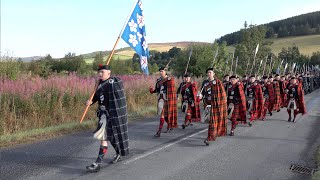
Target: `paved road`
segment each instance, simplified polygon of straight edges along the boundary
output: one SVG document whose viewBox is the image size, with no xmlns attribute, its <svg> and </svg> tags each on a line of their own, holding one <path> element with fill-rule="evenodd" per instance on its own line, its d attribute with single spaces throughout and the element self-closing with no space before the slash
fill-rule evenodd
<svg viewBox="0 0 320 180">
<path fill-rule="evenodd" d="M 207 134 L 207 124 L 197 124 L 184 130 L 180 128 L 168 134 L 162 134 L 161 138 L 154 138 L 153 136 L 158 125 L 158 120 L 153 117 L 129 124 L 131 154 L 125 160 L 113 165 L 109 164 L 114 153 L 111 147 L 103 165 L 103 169 L 98 173 L 86 173 L 85 166 L 95 161 L 99 145 L 93 138 L 91 132 L 83 132 L 60 137 L 49 140 L 8 149 L 0 149 L 0 179 L 117 179 L 121 180 L 130 179 L 144 179 L 148 180 L 159 179 L 219 179 L 241 179 L 245 180 L 254 179 L 307 179 L 311 177 L 293 172 L 289 169 L 291 164 L 297 164 L 315 167 L 312 158 L 316 147 L 320 142 L 320 89 L 306 96 L 308 114 L 298 119 L 296 123 L 288 123 L 285 109 L 264 121 L 257 121 L 252 128 L 245 125 L 239 125 L 235 132 L 236 136 L 219 138 L 209 146 L 205 146 L 203 142 Z M 178 122 L 182 123 L 181 115 Z"/>
</svg>

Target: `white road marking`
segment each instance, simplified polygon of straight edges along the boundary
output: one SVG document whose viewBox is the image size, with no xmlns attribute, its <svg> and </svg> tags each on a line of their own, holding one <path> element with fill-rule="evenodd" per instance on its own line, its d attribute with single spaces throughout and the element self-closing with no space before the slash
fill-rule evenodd
<svg viewBox="0 0 320 180">
<path fill-rule="evenodd" d="M 197 135 L 204 132 L 208 130 L 208 128 L 206 128 L 202 130 L 189 136 L 188 136 L 176 141 L 169 144 L 160 148 L 154 150 L 141 155 L 129 160 L 124 163 L 125 165 L 129 164 L 138 160 L 146 157 L 157 152 L 167 148 L 181 142 L 187 140 L 187 139 Z"/>
</svg>

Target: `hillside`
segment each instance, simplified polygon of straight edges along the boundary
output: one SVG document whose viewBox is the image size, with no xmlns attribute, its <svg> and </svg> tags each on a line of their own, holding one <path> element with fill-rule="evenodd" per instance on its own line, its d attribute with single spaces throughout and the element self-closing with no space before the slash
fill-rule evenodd
<svg viewBox="0 0 320 180">
<path fill-rule="evenodd" d="M 266 38 L 273 38 L 302 36 L 316 34 L 320 34 L 320 11 L 316 11 L 318 12 L 313 12 L 292 17 L 276 21 L 275 21 L 265 24 L 258 25 L 258 26 L 262 26 L 266 28 Z M 218 41 L 220 43 L 224 41 L 226 41 L 228 46 L 229 45 L 238 44 L 241 40 L 242 33 L 245 28 L 241 29 L 241 30 L 227 34 L 219 38 Z M 245 21 L 245 26 L 246 28 L 250 27 L 250 25 L 248 25 Z"/>
<path fill-rule="evenodd" d="M 277 55 L 281 50 L 284 47 L 288 47 L 294 45 L 298 46 L 300 53 L 302 54 L 311 56 L 312 54 L 312 52 L 320 51 L 320 35 L 311 35 L 307 36 L 303 36 L 291 37 L 282 38 L 266 39 L 273 41 L 271 48 L 273 52 L 273 53 Z"/>
<path fill-rule="evenodd" d="M 187 47 L 191 44 L 193 43 L 200 44 L 207 43 L 205 42 L 189 42 L 185 41 L 187 42 L 181 42 L 163 43 L 150 43 L 149 45 L 149 49 L 150 51 L 155 50 L 161 52 L 169 51 L 171 48 L 176 47 L 183 49 Z M 133 56 L 135 52 L 134 51 L 132 48 L 126 47 L 127 48 L 123 48 L 115 50 L 115 53 L 113 57 L 114 59 L 118 59 L 122 60 L 131 59 Z M 95 54 L 99 52 L 92 52 L 94 53 L 83 54 L 87 63 L 92 63 L 95 55 Z M 103 53 L 105 56 L 111 52 L 109 51 L 103 51 Z"/>
</svg>

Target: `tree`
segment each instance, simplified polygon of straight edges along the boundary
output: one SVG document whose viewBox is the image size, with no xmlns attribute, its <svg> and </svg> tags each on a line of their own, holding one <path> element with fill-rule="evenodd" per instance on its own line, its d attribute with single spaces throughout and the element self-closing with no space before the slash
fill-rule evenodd
<svg viewBox="0 0 320 180">
<path fill-rule="evenodd" d="M 100 64 L 104 64 L 103 53 L 101 51 L 98 53 L 96 53 L 92 64 L 92 68 L 93 70 L 97 70 L 97 69 L 99 65 Z"/>
<path fill-rule="evenodd" d="M 313 52 L 313 53 L 310 59 L 310 65 L 319 65 L 320 63 L 320 51 L 316 51 L 318 52 Z"/>
<path fill-rule="evenodd" d="M 275 32 L 273 27 L 269 26 L 267 29 L 266 36 L 266 38 L 271 38 L 275 37 Z"/>
<path fill-rule="evenodd" d="M 320 34 L 320 24 L 317 24 L 315 32 L 316 34 Z"/>
<path fill-rule="evenodd" d="M 181 51 L 181 48 L 180 48 L 175 47 L 171 48 L 168 52 L 170 58 L 174 58 L 178 56 Z"/>
</svg>

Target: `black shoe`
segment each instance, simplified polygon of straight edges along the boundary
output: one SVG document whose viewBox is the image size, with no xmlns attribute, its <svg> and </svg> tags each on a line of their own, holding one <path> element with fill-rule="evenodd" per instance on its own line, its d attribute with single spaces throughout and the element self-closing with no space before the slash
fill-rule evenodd
<svg viewBox="0 0 320 180">
<path fill-rule="evenodd" d="M 252 122 L 249 122 L 248 124 L 251 128 L 252 126 Z"/>
<path fill-rule="evenodd" d="M 272 112 L 269 112 L 269 115 L 272 116 Z"/>
<path fill-rule="evenodd" d="M 204 142 L 206 145 L 207 146 L 209 146 L 209 142 L 207 138 Z"/>
<path fill-rule="evenodd" d="M 122 159 L 120 154 L 116 154 L 114 157 L 113 161 L 112 162 L 112 163 L 116 163 L 121 161 Z"/>
<path fill-rule="evenodd" d="M 173 129 L 168 129 L 163 133 L 168 133 Z"/>
<path fill-rule="evenodd" d="M 231 131 L 229 135 L 232 136 L 234 136 L 234 131 Z"/>
<path fill-rule="evenodd" d="M 276 111 L 279 112 L 280 112 L 280 108 L 279 110 Z"/>
<path fill-rule="evenodd" d="M 182 127 L 182 129 L 185 129 L 186 127 L 187 126 L 183 124 Z"/>
<path fill-rule="evenodd" d="M 86 166 L 86 169 L 91 172 L 98 172 L 100 169 L 100 164 L 95 162 L 93 163 L 89 166 Z"/>
<path fill-rule="evenodd" d="M 156 137 L 160 137 L 161 131 L 160 129 L 158 132 L 157 130 L 157 133 L 153 136 Z"/>
<path fill-rule="evenodd" d="M 291 122 L 291 118 L 290 119 L 289 117 L 288 122 Z"/>
<path fill-rule="evenodd" d="M 295 120 L 295 117 L 292 121 L 294 124 L 296 119 Z"/>
</svg>

